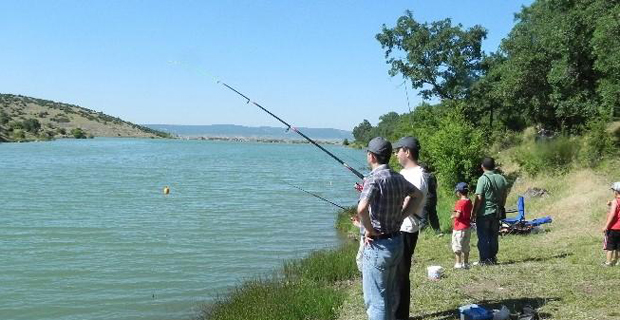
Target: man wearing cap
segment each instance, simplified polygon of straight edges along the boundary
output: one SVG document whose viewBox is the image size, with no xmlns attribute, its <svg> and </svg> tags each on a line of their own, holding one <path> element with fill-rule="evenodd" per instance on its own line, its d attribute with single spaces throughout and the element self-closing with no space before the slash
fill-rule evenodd
<svg viewBox="0 0 620 320">
<path fill-rule="evenodd" d="M 417 138 L 411 137 L 403 137 L 394 144 L 394 153 L 403 169 L 399 173 L 423 193 L 423 198 L 419 210 L 404 218 L 403 222 L 400 229 L 403 239 L 403 257 L 397 269 L 397 285 L 398 299 L 396 313 L 396 319 L 408 319 L 409 315 L 411 295 L 410 288 L 410 274 L 412 259 L 417 243 L 420 227 L 420 220 L 427 194 L 427 175 L 418 163 L 419 158 L 420 144 Z"/>
<path fill-rule="evenodd" d="M 396 268 L 402 258 L 403 242 L 400 230 L 404 217 L 418 211 L 423 197 L 422 192 L 402 176 L 389 168 L 388 164 L 392 151 L 392 145 L 384 138 L 378 137 L 370 141 L 367 150 L 367 161 L 372 170 L 365 180 L 357 210 L 358 215 L 365 230 L 365 240 L 362 269 L 364 299 L 367 313 L 370 320 L 394 320 L 395 300 Z"/>
<path fill-rule="evenodd" d="M 484 173 L 478 180 L 476 187 L 476 195 L 474 199 L 474 209 L 473 211 L 476 216 L 476 222 L 478 239 L 479 261 L 481 265 L 497 264 L 497 255 L 499 248 L 498 240 L 499 234 L 499 222 L 504 210 L 507 194 L 507 181 L 502 175 L 496 172 L 495 162 L 493 158 L 488 157 L 483 159 L 481 166 Z"/>
</svg>

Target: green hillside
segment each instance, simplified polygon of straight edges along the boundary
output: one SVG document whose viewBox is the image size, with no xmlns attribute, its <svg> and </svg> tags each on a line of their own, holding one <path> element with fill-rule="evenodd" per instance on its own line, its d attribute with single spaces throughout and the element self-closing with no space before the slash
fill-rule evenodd
<svg viewBox="0 0 620 320">
<path fill-rule="evenodd" d="M 0 142 L 48 140 L 59 138 L 119 137 L 164 138 L 170 138 L 170 134 L 155 130 L 79 106 L 23 96 L 8 94 L 0 94 Z"/>
</svg>

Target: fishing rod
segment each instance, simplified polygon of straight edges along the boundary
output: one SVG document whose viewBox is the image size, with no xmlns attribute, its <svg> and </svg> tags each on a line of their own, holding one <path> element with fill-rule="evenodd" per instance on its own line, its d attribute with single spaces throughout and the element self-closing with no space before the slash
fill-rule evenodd
<svg viewBox="0 0 620 320">
<path fill-rule="evenodd" d="M 234 92 L 245 99 L 247 104 L 251 103 L 267 113 L 279 121 L 287 127 L 286 131 L 291 130 L 295 132 L 320 149 L 326 153 L 345 167 L 349 170 L 359 178 L 364 180 L 364 175 L 350 166 L 342 160 L 326 149 L 294 127 L 289 124 L 259 104 L 253 101 L 245 95 L 236 89 L 220 80 L 216 80 L 217 83 L 222 85 Z"/>
<path fill-rule="evenodd" d="M 288 185 L 304 192 L 313 196 L 317 198 L 333 205 L 343 210 L 346 210 L 346 208 L 331 201 L 321 196 L 311 192 L 305 190 L 300 187 L 297 186 L 284 181 L 284 183 Z"/>
</svg>

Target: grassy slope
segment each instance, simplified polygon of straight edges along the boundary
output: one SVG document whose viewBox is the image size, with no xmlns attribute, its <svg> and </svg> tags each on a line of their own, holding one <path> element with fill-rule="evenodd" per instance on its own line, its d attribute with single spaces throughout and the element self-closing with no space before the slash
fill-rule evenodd
<svg viewBox="0 0 620 320">
<path fill-rule="evenodd" d="M 426 231 L 419 240 L 412 272 L 412 300 L 411 319 L 458 319 L 457 307 L 469 303 L 477 303 L 487 307 L 496 307 L 504 303 L 513 313 L 525 305 L 536 307 L 544 319 L 620 319 L 620 312 L 614 308 L 620 295 L 620 267 L 608 268 L 600 266 L 604 259 L 601 230 L 606 210 L 605 202 L 613 197 L 608 187 L 613 180 L 619 180 L 620 162 L 608 162 L 595 171 L 587 169 L 578 169 L 564 176 L 556 177 L 520 178 L 512 188 L 508 203 L 516 203 L 516 198 L 530 187 L 546 188 L 551 194 L 548 198 L 526 200 L 526 218 L 530 219 L 550 214 L 555 222 L 545 225 L 546 233 L 523 236 L 508 236 L 500 239 L 499 265 L 490 267 L 476 267 L 468 271 L 452 270 L 453 258 L 450 247 L 450 236 L 437 237 Z M 339 320 L 367 319 L 364 310 L 360 284 L 358 280 L 348 288 L 348 295 L 339 313 Z M 440 265 L 446 268 L 445 277 L 439 281 L 429 281 L 426 277 L 426 266 Z M 477 260 L 476 239 L 475 235 L 472 239 L 471 261 Z"/>
<path fill-rule="evenodd" d="M 36 119 L 41 123 L 42 128 L 41 132 L 53 132 L 57 137 L 61 137 L 58 133 L 58 129 L 64 128 L 69 136 L 70 130 L 79 127 L 86 131 L 87 134 L 99 137 L 148 137 L 167 136 L 166 133 L 160 132 L 147 128 L 85 108 L 73 105 L 28 97 L 4 94 L 0 94 L 0 110 L 8 114 L 12 121 L 22 121 L 28 119 Z M 5 126 L 0 125 L 0 141 L 4 140 L 9 141 L 13 140 L 6 124 Z M 37 137 L 29 133 L 26 133 L 26 139 L 37 139 Z M 70 122 L 59 122 L 55 120 L 65 118 Z"/>
</svg>

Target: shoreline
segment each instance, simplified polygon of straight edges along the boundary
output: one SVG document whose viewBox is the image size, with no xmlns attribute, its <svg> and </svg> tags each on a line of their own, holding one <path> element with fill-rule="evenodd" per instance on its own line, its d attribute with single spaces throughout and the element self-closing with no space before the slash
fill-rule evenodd
<svg viewBox="0 0 620 320">
<path fill-rule="evenodd" d="M 193 137 L 182 137 L 178 136 L 168 137 L 163 137 L 127 136 L 98 136 L 83 138 L 82 139 L 65 136 L 66 137 L 56 137 L 48 139 L 28 139 L 9 141 L 0 140 L 0 143 L 17 143 L 40 142 L 46 142 L 58 140 L 84 140 L 105 138 L 120 139 L 166 139 L 173 140 L 196 141 L 209 141 L 232 142 L 248 143 L 295 144 L 310 144 L 310 142 L 306 140 L 292 139 L 266 138 L 244 137 L 213 137 L 209 136 Z M 341 146 L 348 146 L 337 140 L 313 140 L 319 144 Z"/>
<path fill-rule="evenodd" d="M 350 227 L 349 218 L 353 208 L 338 211 L 335 227 L 344 237 L 343 241 L 337 248 L 316 250 L 304 258 L 286 261 L 281 268 L 275 270 L 272 276 L 267 278 L 258 276 L 235 287 L 221 297 L 212 302 L 203 304 L 197 319 L 204 320 L 240 320 L 263 319 L 279 320 L 302 319 L 335 319 L 347 296 L 347 288 L 360 276 L 354 259 L 358 248 L 358 241 L 353 239 L 355 234 Z"/>
</svg>

